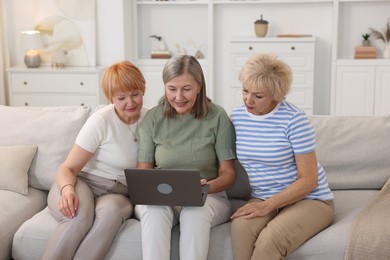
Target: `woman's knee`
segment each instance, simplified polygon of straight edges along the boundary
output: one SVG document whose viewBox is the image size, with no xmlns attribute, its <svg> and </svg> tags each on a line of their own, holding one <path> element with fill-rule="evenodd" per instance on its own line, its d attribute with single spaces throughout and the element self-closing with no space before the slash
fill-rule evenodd
<svg viewBox="0 0 390 260">
<path fill-rule="evenodd" d="M 119 216 L 123 219 L 125 220 L 129 218 L 133 212 L 133 206 L 128 198 L 122 195 L 118 194 L 108 194 L 99 197 L 96 199 L 95 212 L 97 216 L 102 217 L 106 216 L 111 218 L 114 216 Z"/>
</svg>

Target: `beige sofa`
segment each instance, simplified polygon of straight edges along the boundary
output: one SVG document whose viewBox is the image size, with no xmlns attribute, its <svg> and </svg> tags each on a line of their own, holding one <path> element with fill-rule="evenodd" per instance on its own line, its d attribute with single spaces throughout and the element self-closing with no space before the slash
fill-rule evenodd
<svg viewBox="0 0 390 260">
<path fill-rule="evenodd" d="M 28 172 L 28 191 L 26 195 L 0 187 L 0 259 L 10 259 L 11 255 L 15 259 L 40 259 L 48 238 L 57 224 L 46 207 L 47 192 L 55 178 L 56 169 L 66 156 L 79 130 L 89 115 L 89 108 L 79 107 L 33 108 L 0 106 L 0 148 L 9 149 L 14 146 L 36 146 L 37 150 L 30 165 L 27 161 L 24 166 L 30 166 Z M 317 131 L 317 152 L 319 160 L 325 168 L 336 202 L 335 220 L 331 226 L 309 240 L 285 259 L 342 260 L 344 256 L 352 226 L 357 217 L 376 195 L 390 176 L 390 117 L 348 117 L 312 116 L 311 119 Z M 140 223 L 132 217 L 123 224 L 114 240 L 113 246 L 105 259 L 142 259 Z M 212 229 L 210 242 L 209 259 L 218 260 L 233 259 L 230 236 L 230 223 L 225 223 Z M 234 209 L 246 202 L 238 198 L 249 196 L 250 190 L 244 170 L 237 164 L 238 177 L 235 185 L 228 193 Z M 178 247 L 179 229 L 177 225 L 173 230 L 172 241 L 172 259 L 178 259 Z"/>
</svg>

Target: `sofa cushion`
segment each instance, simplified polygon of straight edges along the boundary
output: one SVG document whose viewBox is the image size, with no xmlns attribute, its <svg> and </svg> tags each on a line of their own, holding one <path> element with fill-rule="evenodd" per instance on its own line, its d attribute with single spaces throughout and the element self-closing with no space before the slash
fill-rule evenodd
<svg viewBox="0 0 390 260">
<path fill-rule="evenodd" d="M 36 146 L 0 146 L 0 189 L 13 191 L 27 196 L 28 188 L 28 172 L 33 158 L 36 152 L 37 148 Z"/>
<path fill-rule="evenodd" d="M 241 165 L 237 159 L 234 163 L 235 165 L 236 174 L 236 178 L 235 182 L 231 188 L 227 190 L 227 194 L 229 198 L 241 198 L 246 199 L 250 198 L 251 192 L 251 188 L 250 186 L 248 177 L 246 172 L 242 165 Z"/>
<path fill-rule="evenodd" d="M 86 107 L 25 107 L 16 107 L 0 106 L 0 115 L 2 127 L 0 129 L 0 146 L 23 145 L 27 144 L 37 146 L 38 150 L 32 162 L 29 173 L 29 185 L 35 188 L 49 190 L 55 179 L 56 172 L 58 167 L 65 159 L 74 142 L 77 135 L 89 115 L 90 109 Z"/>
<path fill-rule="evenodd" d="M 46 205 L 47 192 L 29 187 L 28 194 L 27 196 L 22 194 L 6 190 L 0 190 L 0 255 L 0 259 L 11 259 L 11 248 L 14 234 L 24 222 L 35 214 L 43 209 Z"/>
<path fill-rule="evenodd" d="M 317 137 L 317 154 L 318 160 L 324 168 L 330 185 L 330 189 L 381 189 L 390 176 L 390 116 L 311 116 L 310 119 L 316 129 Z"/>
</svg>

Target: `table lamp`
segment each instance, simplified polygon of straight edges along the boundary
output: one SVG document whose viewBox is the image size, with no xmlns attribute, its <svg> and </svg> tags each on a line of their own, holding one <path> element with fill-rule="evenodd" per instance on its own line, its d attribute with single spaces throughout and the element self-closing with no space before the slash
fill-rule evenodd
<svg viewBox="0 0 390 260">
<path fill-rule="evenodd" d="M 23 51 L 25 51 L 24 61 L 26 66 L 29 68 L 35 68 L 40 66 L 41 60 L 38 50 L 39 49 L 43 47 L 42 44 L 41 36 L 39 31 L 23 31 L 22 34 L 22 39 Z"/>
</svg>

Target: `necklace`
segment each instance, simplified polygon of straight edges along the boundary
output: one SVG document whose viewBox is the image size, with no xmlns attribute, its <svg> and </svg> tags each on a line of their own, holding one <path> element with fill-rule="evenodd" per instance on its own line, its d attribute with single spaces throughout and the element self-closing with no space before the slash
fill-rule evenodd
<svg viewBox="0 0 390 260">
<path fill-rule="evenodd" d="M 138 142 L 138 137 L 137 139 L 138 131 L 138 122 L 137 120 L 135 132 L 133 132 L 130 125 L 127 125 L 127 127 L 133 136 L 133 140 L 135 143 Z"/>
</svg>

